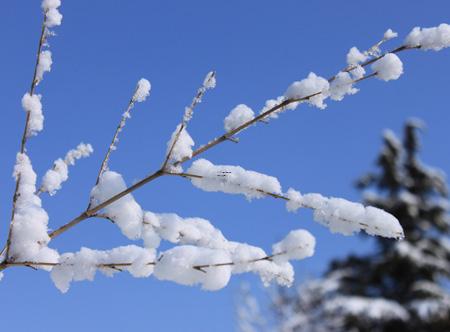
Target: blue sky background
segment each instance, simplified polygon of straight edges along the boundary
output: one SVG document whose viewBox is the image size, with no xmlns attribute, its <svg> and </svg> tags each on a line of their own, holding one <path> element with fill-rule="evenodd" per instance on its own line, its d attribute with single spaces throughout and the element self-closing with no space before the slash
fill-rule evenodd
<svg viewBox="0 0 450 332">
<path fill-rule="evenodd" d="M 387 28 L 398 31 L 401 37 L 388 45 L 397 46 L 413 26 L 432 26 L 449 21 L 450 1 L 398 1 L 382 0 L 371 3 L 356 1 L 283 0 L 275 1 L 147 1 L 143 0 L 113 1 L 62 1 L 63 25 L 56 29 L 57 36 L 50 40 L 54 64 L 37 91 L 43 94 L 46 131 L 30 141 L 28 147 L 36 171 L 41 175 L 52 165 L 52 161 L 82 141 L 92 143 L 96 154 L 72 167 L 70 179 L 56 196 L 43 198 L 53 228 L 61 225 L 77 215 L 86 207 L 89 192 L 108 143 L 138 79 L 147 77 L 153 85 L 150 100 L 136 107 L 110 163 L 111 169 L 122 172 L 129 184 L 160 167 L 168 139 L 206 73 L 212 69 L 217 71 L 218 84 L 197 110 L 189 131 L 199 145 L 222 133 L 223 119 L 234 106 L 242 102 L 259 111 L 266 99 L 281 95 L 292 81 L 304 78 L 311 70 L 327 78 L 345 65 L 345 55 L 350 47 L 367 48 L 379 39 Z M 325 112 L 305 106 L 266 125 L 260 124 L 241 134 L 240 144 L 225 143 L 203 155 L 215 163 L 235 164 L 278 177 L 285 189 L 292 186 L 304 192 L 315 192 L 358 200 L 360 196 L 351 185 L 355 178 L 371 168 L 380 144 L 380 134 L 385 127 L 400 131 L 404 120 L 411 116 L 420 117 L 429 125 L 423 140 L 425 161 L 450 172 L 448 96 L 450 83 L 450 54 L 448 50 L 437 53 L 413 51 L 401 55 L 406 73 L 397 81 L 386 83 L 374 80 L 363 82 L 359 93 L 339 103 L 331 102 Z M 111 279 L 98 275 L 95 282 L 74 283 L 69 293 L 63 295 L 55 288 L 46 272 L 17 268 L 8 270 L 0 283 L 2 327 L 10 331 L 130 331 L 141 330 L 164 331 L 229 331 L 234 329 L 234 299 L 240 284 L 248 280 L 258 289 L 262 285 L 255 276 L 235 276 L 226 289 L 212 293 L 153 279 L 135 279 L 124 273 Z M 161 178 L 135 193 L 136 198 L 145 209 L 157 212 L 175 212 L 183 216 L 197 216 L 209 219 L 230 239 L 247 242 L 267 249 L 292 229 L 305 227 L 317 237 L 316 256 L 296 264 L 297 280 L 319 275 L 330 258 L 371 250 L 371 241 L 364 238 L 336 235 L 312 221 L 311 211 L 288 215 L 283 203 L 269 198 L 248 203 L 243 197 L 199 191 L 182 178 Z M 20 100 L 30 84 L 41 21 L 40 1 L 8 1 L 3 4 L 0 16 L 0 36 L 2 40 L 0 94 L 2 117 L 0 124 L 1 155 L 0 170 L 0 240 L 5 241 L 10 214 L 10 204 L 13 188 L 12 169 L 24 121 Z M 102 220 L 88 220 L 51 243 L 61 252 L 78 250 L 82 246 L 105 249 L 130 243 L 114 226 Z"/>
</svg>

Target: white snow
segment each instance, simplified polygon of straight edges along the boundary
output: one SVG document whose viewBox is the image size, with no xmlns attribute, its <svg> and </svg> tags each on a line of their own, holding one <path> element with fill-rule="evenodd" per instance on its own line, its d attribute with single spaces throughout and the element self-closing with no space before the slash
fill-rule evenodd
<svg viewBox="0 0 450 332">
<path fill-rule="evenodd" d="M 309 97 L 306 101 L 307 103 L 320 109 L 326 108 L 326 104 L 324 104 L 324 101 L 327 97 L 327 92 L 329 88 L 329 82 L 324 78 L 316 75 L 315 73 L 311 72 L 308 77 L 300 81 L 297 81 L 291 84 L 283 96 L 287 99 L 293 99 L 295 100 Z M 311 96 L 315 94 L 318 95 Z"/>
<path fill-rule="evenodd" d="M 274 261 L 280 261 L 282 262 L 295 259 L 299 260 L 303 259 L 307 257 L 311 257 L 314 253 L 315 245 L 315 239 L 312 234 L 305 230 L 300 229 L 292 231 L 281 241 L 273 245 L 273 249 L 272 253 L 274 256 Z"/>
<path fill-rule="evenodd" d="M 388 29 L 384 34 L 383 40 L 387 41 L 388 40 L 395 38 L 398 36 L 398 33 L 393 31 L 392 29 Z"/>
<path fill-rule="evenodd" d="M 253 119 L 255 115 L 254 114 L 253 110 L 247 106 L 243 104 L 239 104 L 233 109 L 230 112 L 224 120 L 224 128 L 226 132 L 228 132 L 235 129 L 239 127 L 243 124 Z"/>
<path fill-rule="evenodd" d="M 33 170 L 30 160 L 26 154 L 22 153 L 18 153 L 15 167 L 14 168 L 14 177 L 19 181 L 18 192 L 12 224 L 11 245 L 10 244 L 9 256 L 12 260 L 17 261 L 48 262 L 52 263 L 57 262 L 59 256 L 56 250 L 50 249 L 47 245 L 50 239 L 47 233 L 48 217 L 47 213 L 42 207 L 40 198 L 35 194 L 36 190 L 36 175 Z M 38 268 L 49 270 L 52 268 L 48 266 L 39 265 Z"/>
<path fill-rule="evenodd" d="M 287 196 L 293 198 L 293 202 L 288 201 L 286 207 L 289 212 L 294 212 L 301 207 L 306 207 L 314 210 L 314 220 L 328 227 L 334 233 L 340 233 L 346 235 L 350 235 L 363 229 L 367 233 L 371 235 L 376 235 L 393 238 L 404 238 L 403 230 L 398 220 L 392 215 L 380 209 L 371 206 L 365 207 L 362 204 L 351 202 L 341 198 L 327 198 L 319 194 L 305 194 L 301 196 L 299 193 L 292 190 Z"/>
<path fill-rule="evenodd" d="M 400 60 L 398 56 L 392 53 L 388 53 L 378 60 L 371 65 L 372 70 L 376 73 L 377 78 L 385 81 L 394 80 L 398 79 L 403 73 L 403 64 L 401 60 Z"/>
<path fill-rule="evenodd" d="M 338 296 L 325 302 L 324 310 L 337 315 L 352 315 L 360 317 L 367 317 L 371 319 L 382 320 L 398 319 L 404 321 L 410 318 L 407 310 L 402 307 L 399 303 L 381 298 L 367 298 L 356 296 Z"/>
<path fill-rule="evenodd" d="M 141 78 L 138 82 L 136 88 L 136 90 L 132 98 L 133 101 L 141 102 L 145 101 L 148 96 L 149 96 L 151 88 L 151 84 L 147 79 L 143 78 Z"/>
<path fill-rule="evenodd" d="M 116 273 L 124 270 L 129 272 L 134 277 L 147 277 L 151 275 L 153 271 L 155 260 L 155 250 L 143 248 L 133 245 L 129 245 L 115 248 L 111 250 L 104 251 L 94 250 L 83 247 L 79 252 L 73 253 L 66 253 L 62 255 L 59 260 L 60 265 L 55 266 L 51 272 L 51 277 L 55 285 L 61 292 L 66 293 L 69 289 L 72 281 L 77 281 L 88 280 L 93 281 L 98 269 L 107 276 L 112 276 Z M 102 266 L 102 264 L 120 264 L 116 267 L 110 267 Z"/>
<path fill-rule="evenodd" d="M 205 248 L 187 245 L 174 247 L 166 251 L 161 254 L 154 269 L 154 276 L 161 280 L 169 280 L 184 285 L 195 285 L 200 284 L 204 290 L 219 290 L 227 285 L 231 276 L 231 266 L 227 265 L 212 267 L 207 267 L 196 269 L 192 267 L 200 265 L 210 265 L 230 262 L 230 256 L 225 250 Z"/>
<path fill-rule="evenodd" d="M 72 149 L 69 151 L 67 153 L 64 160 L 66 164 L 74 166 L 76 160 L 83 158 L 89 157 L 93 152 L 93 148 L 92 148 L 91 144 L 80 143 L 76 148 L 77 149 Z"/>
<path fill-rule="evenodd" d="M 351 76 L 348 72 L 339 72 L 334 79 L 330 84 L 329 90 L 329 94 L 331 99 L 336 101 L 340 101 L 347 95 L 352 95 L 358 92 L 358 89 L 353 87 L 353 80 Z"/>
<path fill-rule="evenodd" d="M 278 180 L 274 177 L 253 171 L 249 171 L 239 166 L 215 165 L 205 159 L 199 159 L 194 162 L 186 173 L 200 176 L 203 178 L 192 177 L 191 181 L 194 186 L 208 192 L 221 192 L 233 194 L 244 194 L 248 199 L 257 198 L 261 198 L 267 196 L 262 191 L 277 194 L 281 194 L 281 186 Z"/>
<path fill-rule="evenodd" d="M 275 99 L 272 99 L 266 100 L 264 107 L 261 109 L 260 114 L 262 114 L 268 111 L 276 106 L 280 104 L 285 100 L 284 96 L 280 96 Z M 273 112 L 265 118 L 274 118 L 274 119 L 278 118 L 278 114 L 284 111 L 285 109 L 285 107 L 281 108 L 277 109 L 279 110 Z"/>
<path fill-rule="evenodd" d="M 43 192 L 47 192 L 51 195 L 55 194 L 57 190 L 61 189 L 61 184 L 68 179 L 68 165 L 74 165 L 76 160 L 87 157 L 93 152 L 93 147 L 89 144 L 80 143 L 77 148 L 69 151 L 66 155 L 64 160 L 60 158 L 55 161 L 52 169 L 47 171 L 43 178 L 42 183 L 40 190 Z"/>
<path fill-rule="evenodd" d="M 61 189 L 62 183 L 68 179 L 68 165 L 61 159 L 59 159 L 54 162 L 53 168 L 47 171 L 43 178 L 41 188 L 41 192 L 47 192 L 51 195 L 55 194 L 57 190 Z"/>
<path fill-rule="evenodd" d="M 411 302 L 409 306 L 420 318 L 421 320 L 428 321 L 447 319 L 450 308 L 450 298 L 447 293 L 443 292 L 443 298 L 433 299 L 434 298 L 422 299 L 418 299 Z"/>
<path fill-rule="evenodd" d="M 351 75 L 354 80 L 358 80 L 364 77 L 364 76 L 366 72 L 364 68 L 360 65 L 358 65 L 354 67 L 350 72 Z"/>
<path fill-rule="evenodd" d="M 260 248 L 243 243 L 229 242 L 229 249 L 233 264 L 232 274 L 237 274 L 249 272 L 252 272 L 258 275 L 265 286 L 269 286 L 272 281 L 276 281 L 280 286 L 290 286 L 294 279 L 294 271 L 292 266 L 289 262 L 281 260 L 276 261 L 268 258 L 267 254 Z"/>
<path fill-rule="evenodd" d="M 133 194 L 129 194 L 109 205 L 104 208 L 103 211 L 107 216 L 113 219 L 124 235 L 131 239 L 137 239 L 141 237 L 141 234 L 143 222 L 143 213 L 144 213 L 139 205 L 134 199 Z M 125 182 L 120 174 L 112 171 L 106 171 L 101 176 L 97 185 L 91 190 L 91 201 L 92 207 L 96 206 L 110 198 L 116 194 L 123 191 L 127 188 Z"/>
<path fill-rule="evenodd" d="M 290 187 L 285 195 L 289 200 L 287 201 L 286 206 L 288 212 L 293 212 L 295 213 L 299 208 L 303 207 L 302 196 L 300 192 Z"/>
<path fill-rule="evenodd" d="M 52 60 L 52 56 L 51 51 L 47 50 L 45 50 L 40 53 L 39 58 L 39 59 L 36 70 L 36 76 L 35 81 L 36 79 L 36 84 L 40 84 L 38 83 L 42 80 L 45 72 L 47 72 L 51 71 Z"/>
<path fill-rule="evenodd" d="M 31 95 L 27 92 L 22 99 L 22 106 L 25 111 L 30 113 L 29 123 L 27 129 L 27 137 L 35 135 L 43 129 L 44 116 L 42 112 L 41 95 L 35 94 Z"/>
<path fill-rule="evenodd" d="M 193 151 L 193 147 L 195 143 L 194 141 L 187 131 L 184 125 L 180 133 L 181 124 L 179 124 L 171 135 L 171 139 L 167 143 L 167 148 L 166 155 L 169 155 L 170 149 L 172 148 L 170 155 L 170 161 L 176 162 L 180 161 L 185 158 L 191 158 Z M 178 139 L 173 147 L 174 142 L 177 137 L 178 134 Z"/>
<path fill-rule="evenodd" d="M 450 47 L 450 24 L 443 23 L 436 27 L 426 28 L 415 27 L 408 35 L 405 40 L 405 45 L 411 47 L 420 46 L 420 49 L 425 50 L 431 50 L 438 51 L 444 48 Z"/>
<path fill-rule="evenodd" d="M 368 56 L 365 54 L 359 51 L 360 50 L 356 47 L 352 47 L 349 51 L 347 55 L 347 63 L 351 66 L 355 66 L 367 60 Z"/>
<path fill-rule="evenodd" d="M 62 21 L 62 17 L 63 17 L 58 10 L 61 4 L 61 0 L 43 0 L 41 6 L 46 16 L 45 24 L 47 28 L 49 28 L 60 25 Z"/>
</svg>

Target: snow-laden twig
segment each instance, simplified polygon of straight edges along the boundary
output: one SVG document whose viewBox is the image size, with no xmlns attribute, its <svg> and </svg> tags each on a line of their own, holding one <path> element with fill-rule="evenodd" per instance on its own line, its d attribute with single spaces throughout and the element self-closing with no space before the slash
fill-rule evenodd
<svg viewBox="0 0 450 332">
<path fill-rule="evenodd" d="M 119 134 L 123 129 L 125 125 L 127 120 L 131 117 L 131 112 L 136 102 L 144 102 L 150 93 L 151 86 L 150 82 L 146 79 L 143 78 L 138 81 L 134 92 L 128 103 L 127 107 L 120 120 L 104 158 L 101 164 L 95 183 L 97 184 L 101 175 L 108 169 L 108 164 L 111 153 L 116 150 L 119 139 Z"/>
<path fill-rule="evenodd" d="M 216 84 L 216 74 L 214 71 L 210 71 L 206 76 L 201 87 L 197 91 L 197 93 L 189 106 L 185 108 L 185 110 L 182 121 L 177 127 L 173 133 L 168 143 L 166 156 L 161 169 L 166 169 L 170 161 L 178 162 L 185 157 L 191 156 L 194 142 L 188 133 L 186 128 L 189 121 L 192 119 L 194 110 L 197 105 L 202 102 L 203 97 L 207 90 L 215 88 Z"/>
<path fill-rule="evenodd" d="M 38 268 L 52 269 L 52 278 L 58 288 L 63 292 L 67 292 L 70 286 L 71 281 L 93 280 L 97 269 L 109 276 L 126 270 L 136 277 L 148 277 L 153 274 L 157 278 L 161 280 L 171 280 L 184 285 L 201 284 L 204 289 L 215 290 L 225 287 L 231 275 L 246 272 L 254 272 L 260 275 L 261 279 L 267 283 L 275 279 L 280 285 L 290 285 L 293 280 L 293 270 L 288 260 L 299 260 L 311 256 L 314 251 L 315 242 L 313 236 L 303 230 L 292 231 L 281 241 L 273 245 L 273 254 L 266 254 L 262 249 L 244 244 L 229 242 L 227 248 L 213 248 L 184 245 L 178 246 L 163 252 L 156 259 L 155 250 L 131 245 L 104 251 L 82 248 L 79 252 L 62 254 L 58 262 L 50 261 L 17 261 L 6 264 L 7 267 L 20 266 Z"/>
<path fill-rule="evenodd" d="M 19 153 L 24 154 L 28 138 L 32 135 L 36 134 L 36 131 L 42 130 L 42 123 L 43 119 L 40 102 L 40 96 L 35 96 L 35 88 L 42 78 L 43 72 L 46 71 L 42 68 L 41 57 L 43 55 L 42 48 L 44 47 L 48 33 L 48 27 L 53 25 L 48 22 L 49 14 L 52 18 L 57 11 L 58 4 L 50 5 L 48 0 L 43 1 L 44 14 L 41 29 L 36 56 L 36 61 L 29 91 L 24 97 L 23 106 L 26 112 L 25 124 L 20 145 Z M 6 251 L 6 257 L 9 257 L 9 250 L 11 242 L 11 238 L 14 226 L 14 217 L 16 210 L 16 205 L 20 188 L 21 174 L 19 173 L 16 177 L 16 181 L 12 205 L 11 218 L 6 245 L 2 252 L 2 253 Z M 30 124 L 34 124 L 34 126 L 30 129 Z M 49 9 L 55 9 L 49 13 Z M 49 65 L 45 68 L 49 70 Z M 38 119 L 36 121 L 36 115 Z"/>
<path fill-rule="evenodd" d="M 265 196 L 286 200 L 286 207 L 289 212 L 295 212 L 300 208 L 306 208 L 314 211 L 314 219 L 328 228 L 333 232 L 349 235 L 362 230 L 369 234 L 398 239 L 402 239 L 404 235 L 402 228 L 398 220 L 393 216 L 380 209 L 371 206 L 366 207 L 359 203 L 352 202 L 341 198 L 328 198 L 316 193 L 303 194 L 291 188 L 285 193 L 281 193 L 281 187 L 277 179 L 263 174 L 244 170 L 240 167 L 232 166 L 217 166 L 205 160 L 197 160 L 186 173 L 169 173 L 172 175 L 190 179 L 194 186 L 206 191 L 217 191 L 234 194 L 244 194 L 248 199 L 255 198 L 261 198 Z"/>
<path fill-rule="evenodd" d="M 58 158 L 54 163 L 52 168 L 47 171 L 42 180 L 42 184 L 36 194 L 38 195 L 44 192 L 54 195 L 56 191 L 60 189 L 63 182 L 67 181 L 69 173 L 69 166 L 75 165 L 75 161 L 88 156 L 93 153 L 93 147 L 89 144 L 80 143 L 76 149 L 72 149 L 68 151 L 64 159 Z"/>
<path fill-rule="evenodd" d="M 127 270 L 135 276 L 147 276 L 153 273 L 158 279 L 174 281 L 184 285 L 201 284 L 203 288 L 212 290 L 224 287 L 232 273 L 257 272 L 265 284 L 275 278 L 280 284 L 287 285 L 292 282 L 293 270 L 288 260 L 312 256 L 315 240 L 308 232 L 301 230 L 293 231 L 283 240 L 273 246 L 272 254 L 267 254 L 260 248 L 229 241 L 206 220 L 199 218 L 182 218 L 173 214 L 158 214 L 143 210 L 132 196 L 132 192 L 144 185 L 164 175 L 176 175 L 190 178 L 195 185 L 205 190 L 244 194 L 249 198 L 268 196 L 284 199 L 290 212 L 304 206 L 313 209 L 316 220 L 337 231 L 347 234 L 363 229 L 372 234 L 401 238 L 400 230 L 386 224 L 392 221 L 389 215 L 341 199 L 327 198 L 317 194 L 301 194 L 291 189 L 285 194 L 275 178 L 233 166 L 220 166 L 220 180 L 206 172 L 192 173 L 173 172 L 181 169 L 180 165 L 227 140 L 236 141 L 235 135 L 259 122 L 265 122 L 285 110 L 294 109 L 303 103 L 322 109 L 326 107 L 326 99 L 341 100 L 346 96 L 358 92 L 353 85 L 373 77 L 386 81 L 397 79 L 403 72 L 403 64 L 396 54 L 404 50 L 421 48 L 438 50 L 450 46 L 448 25 L 443 25 L 435 30 L 416 30 L 411 42 L 384 54 L 378 49 L 384 41 L 393 38 L 395 33 L 388 30 L 381 41 L 364 54 L 353 48 L 348 54 L 348 66 L 328 80 L 311 72 L 306 78 L 290 84 L 283 96 L 268 101 L 259 115 L 244 107 L 235 108 L 225 122 L 226 132 L 198 149 L 192 151 L 193 141 L 185 129 L 196 105 L 200 102 L 206 90 L 215 87 L 215 72 L 208 74 L 171 138 L 162 167 L 128 188 L 120 174 L 108 170 L 107 163 L 135 101 L 143 101 L 148 95 L 151 86 L 147 80 L 141 80 L 116 130 L 100 169 L 95 187 L 91 190 L 89 207 L 77 217 L 54 231 L 47 234 L 48 217 L 35 191 L 35 176 L 30 163 L 18 162 L 15 174 L 17 181 L 12 220 L 27 226 L 12 237 L 13 221 L 11 225 L 6 248 L 6 255 L 2 255 L 0 270 L 13 266 L 44 267 L 52 270 L 55 282 L 64 292 L 72 280 L 92 279 L 97 268 L 108 273 Z M 99 217 L 112 221 L 130 239 L 143 241 L 145 248 L 133 246 L 121 247 L 106 251 L 99 251 L 85 248 L 76 253 L 59 254 L 46 246 L 50 239 L 60 235 L 85 219 Z M 40 51 L 50 28 L 60 24 L 62 16 L 58 10 L 60 0 L 44 0 L 42 5 L 45 15 L 31 91 L 23 102 L 27 115 L 25 131 L 19 156 L 24 156 L 26 138 L 42 129 L 42 108 L 39 96 L 34 96 L 34 88 L 42 80 L 44 72 L 49 71 L 52 64 L 51 53 Z M 156 258 L 156 249 L 163 239 L 176 245 L 165 251 Z M 54 189 L 66 179 L 66 171 L 58 172 L 58 181 L 51 181 Z M 22 245 L 28 249 L 34 248 L 32 252 L 17 250 Z M 16 203 L 21 213 L 13 213 Z M 39 230 L 22 232 L 26 227 Z M 368 75 L 365 68 L 370 65 L 372 70 Z M 9 248 L 13 248 L 14 256 L 9 254 Z M 21 171 L 27 177 L 21 180 Z M 198 161 L 191 167 L 199 166 Z M 218 166 L 213 166 L 214 173 Z"/>
</svg>

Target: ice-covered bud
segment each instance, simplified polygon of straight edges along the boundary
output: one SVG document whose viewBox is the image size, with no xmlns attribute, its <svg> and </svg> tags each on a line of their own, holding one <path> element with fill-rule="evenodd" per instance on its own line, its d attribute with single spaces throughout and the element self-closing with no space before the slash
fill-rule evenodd
<svg viewBox="0 0 450 332">
<path fill-rule="evenodd" d="M 300 81 L 297 81 L 291 84 L 287 90 L 284 95 L 286 99 L 293 99 L 295 100 L 300 99 L 307 98 L 307 102 L 311 105 L 316 107 L 322 109 L 326 108 L 324 101 L 327 97 L 327 92 L 329 88 L 329 82 L 324 78 L 316 75 L 315 73 L 311 72 L 308 77 Z"/>
<path fill-rule="evenodd" d="M 135 92 L 132 99 L 137 102 L 141 102 L 145 101 L 148 96 L 149 96 L 151 88 L 151 84 L 147 79 L 143 78 L 138 81 Z"/>
<path fill-rule="evenodd" d="M 420 46 L 420 49 L 425 50 L 431 50 L 438 51 L 444 48 L 450 47 L 450 24 L 443 23 L 436 27 L 426 28 L 415 27 L 408 35 L 405 40 L 405 45 L 409 47 L 415 47 Z"/>
<path fill-rule="evenodd" d="M 42 112 L 41 95 L 35 94 L 31 95 L 27 92 L 22 99 L 22 106 L 25 111 L 29 113 L 29 120 L 27 128 L 27 137 L 35 135 L 43 129 L 44 116 L 43 116 Z"/>
<path fill-rule="evenodd" d="M 252 109 L 247 106 L 243 104 L 239 104 L 233 109 L 231 111 L 228 116 L 224 119 L 224 128 L 226 132 L 233 130 L 237 128 L 243 124 L 253 119 L 254 117 L 254 113 Z"/>
<path fill-rule="evenodd" d="M 360 50 L 356 47 L 352 47 L 349 51 L 347 55 L 347 63 L 352 66 L 354 66 L 367 60 L 368 56 L 365 54 L 359 51 Z"/>
<path fill-rule="evenodd" d="M 273 251 L 272 253 L 274 261 L 287 261 L 292 259 L 296 260 L 300 260 L 305 258 L 310 257 L 314 254 L 315 244 L 315 239 L 312 234 L 305 230 L 300 229 L 292 231 L 281 241 L 273 245 Z"/>
<path fill-rule="evenodd" d="M 388 53 L 374 63 L 373 63 L 371 67 L 374 72 L 376 72 L 376 76 L 380 79 L 386 81 L 399 79 L 398 78 L 402 75 L 403 71 L 403 64 L 399 57 L 392 53 Z"/>
</svg>

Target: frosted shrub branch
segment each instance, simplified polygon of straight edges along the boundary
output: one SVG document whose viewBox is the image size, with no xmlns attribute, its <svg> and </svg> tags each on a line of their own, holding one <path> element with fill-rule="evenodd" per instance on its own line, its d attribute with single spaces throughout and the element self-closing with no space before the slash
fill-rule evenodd
<svg viewBox="0 0 450 332">
<path fill-rule="evenodd" d="M 294 274 L 290 260 L 299 260 L 314 255 L 315 238 L 306 230 L 294 230 L 272 247 L 272 253 L 268 254 L 261 248 L 228 240 L 207 220 L 200 218 L 184 218 L 172 213 L 156 213 L 143 210 L 132 194 L 137 189 L 165 175 L 188 178 L 194 186 L 205 191 L 244 195 L 249 200 L 268 196 L 284 200 L 288 211 L 295 212 L 300 208 L 312 209 L 315 220 L 336 232 L 348 235 L 363 230 L 370 234 L 399 239 L 403 237 L 403 231 L 397 220 L 385 211 L 338 198 L 328 198 L 318 194 L 303 194 L 291 188 L 285 193 L 275 177 L 244 169 L 240 166 L 216 165 L 204 159 L 195 160 L 185 173 L 180 166 L 226 140 L 237 142 L 236 135 L 259 122 L 267 122 L 288 110 L 293 110 L 303 103 L 324 110 L 328 98 L 337 101 L 358 92 L 355 84 L 373 77 L 386 81 L 398 79 L 403 74 L 403 65 L 397 54 L 408 49 L 439 50 L 450 46 L 450 27 L 445 24 L 429 29 L 415 28 L 406 39 L 404 45 L 383 54 L 380 46 L 397 35 L 391 30 L 386 31 L 382 40 L 363 53 L 355 47 L 349 51 L 345 68 L 327 80 L 311 72 L 307 78 L 292 83 L 282 96 L 268 100 L 257 116 L 249 106 L 242 104 L 237 105 L 224 120 L 225 133 L 194 150 L 194 141 L 187 131 L 187 126 L 207 90 L 216 87 L 216 72 L 208 73 L 167 144 L 167 150 L 162 167 L 131 186 L 127 186 L 121 174 L 109 170 L 110 155 L 116 148 L 119 136 L 136 102 L 142 102 L 149 96 L 151 85 L 145 78 L 140 80 L 115 131 L 111 142 L 101 164 L 95 185 L 90 194 L 88 207 L 75 218 L 52 232 L 48 231 L 48 216 L 38 195 L 43 192 L 54 194 L 68 178 L 68 166 L 74 164 L 76 160 L 91 154 L 93 150 L 89 144 L 80 144 L 76 149 L 69 151 L 65 158 L 56 160 L 53 167 L 44 175 L 41 186 L 36 192 L 36 175 L 25 149 L 26 139 L 42 130 L 43 122 L 41 96 L 34 93 L 35 88 L 42 80 L 45 72 L 50 71 L 53 61 L 49 50 L 42 50 L 50 28 L 61 24 L 62 16 L 59 12 L 60 0 L 43 0 L 44 17 L 31 89 L 23 98 L 22 105 L 26 112 L 25 128 L 14 171 L 16 183 L 9 234 L 5 248 L 1 254 L 0 271 L 13 266 L 23 266 L 48 270 L 56 286 L 64 293 L 68 290 L 72 281 L 93 280 L 97 270 L 109 276 L 125 270 L 135 277 L 155 276 L 158 280 L 169 280 L 185 285 L 199 285 L 206 290 L 216 290 L 226 286 L 232 274 L 251 272 L 258 274 L 265 285 L 274 280 L 281 285 L 291 285 Z M 111 221 L 131 241 L 142 241 L 143 247 L 131 245 L 104 250 L 81 248 L 77 253 L 61 253 L 49 247 L 51 240 L 88 218 L 101 218 Z M 172 244 L 172 248 L 157 252 L 162 240 Z M 372 72 L 366 73 L 369 66 Z"/>
</svg>

